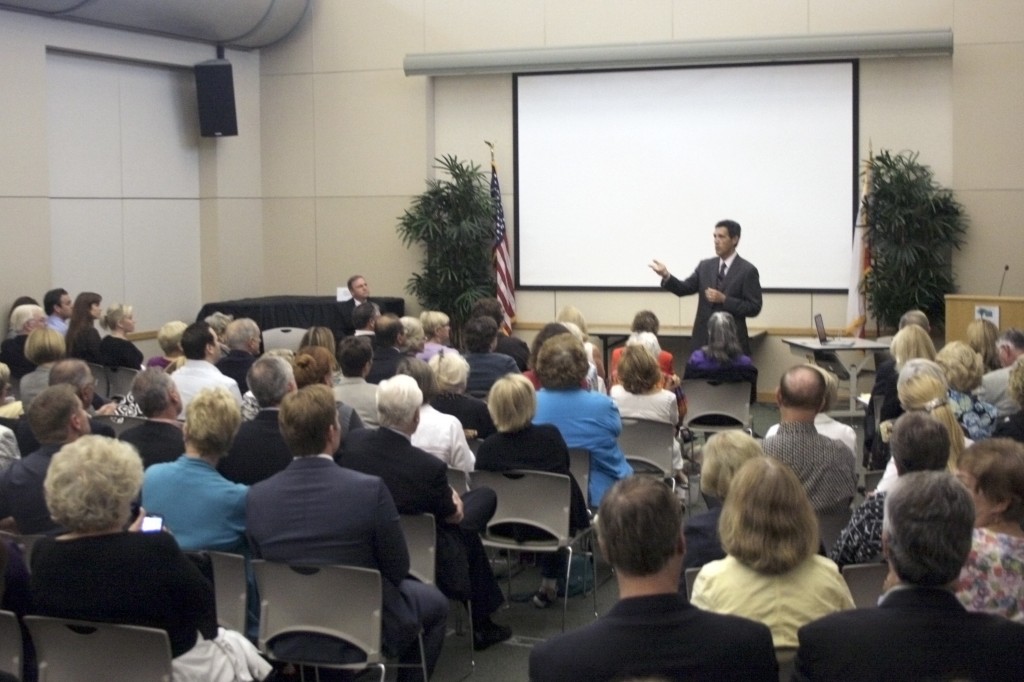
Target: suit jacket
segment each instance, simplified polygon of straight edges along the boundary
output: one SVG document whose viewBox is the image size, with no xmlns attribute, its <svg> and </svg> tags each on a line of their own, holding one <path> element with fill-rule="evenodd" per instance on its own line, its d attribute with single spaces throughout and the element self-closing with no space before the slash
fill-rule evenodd
<svg viewBox="0 0 1024 682">
<path fill-rule="evenodd" d="M 247 373 L 257 358 L 252 354 L 242 350 L 230 350 L 227 355 L 223 356 L 216 366 L 221 373 L 233 379 L 237 382 L 240 392 L 244 394 L 248 390 L 247 379 Z"/>
<path fill-rule="evenodd" d="M 969 679 L 975 681 L 1020 679 L 1024 666 L 1024 625 L 990 614 L 967 612 L 951 592 L 938 588 L 901 587 L 888 591 L 878 608 L 856 609 L 833 614 L 806 625 L 799 630 L 799 645 L 793 680 L 826 680 Z"/>
<path fill-rule="evenodd" d="M 52 520 L 45 501 L 43 483 L 53 456 L 64 444 L 42 446 L 27 456 L 14 463 L 0 474 L 0 518 L 13 516 L 21 534 L 48 534 L 57 532 L 62 528 Z"/>
<path fill-rule="evenodd" d="M 751 680 L 774 681 L 778 679 L 778 670 L 770 632 L 764 625 L 738 617 L 705 612 L 689 605 L 683 596 L 676 593 L 621 599 L 609 612 L 594 623 L 536 644 L 530 654 L 529 677 L 532 682 L 575 680 L 598 682 L 636 677 L 657 676 L 675 680 Z"/>
<path fill-rule="evenodd" d="M 376 384 L 395 375 L 397 371 L 397 367 L 399 363 L 405 356 L 401 351 L 393 347 L 374 347 L 372 366 L 366 378 L 367 383 Z"/>
<path fill-rule="evenodd" d="M 18 444 L 20 453 L 30 453 L 40 449 L 41 445 L 29 426 L 27 414 L 19 419 L 17 426 L 14 430 Z M 116 438 L 116 433 L 112 427 L 104 423 L 98 422 L 90 417 L 90 431 L 91 435 L 99 435 L 111 438 Z"/>
<path fill-rule="evenodd" d="M 344 336 L 353 336 L 355 329 L 352 320 L 352 313 L 357 303 L 353 297 L 348 300 L 337 304 L 340 315 L 340 320 L 341 330 Z"/>
<path fill-rule="evenodd" d="M 293 456 L 282 436 L 278 420 L 279 409 L 261 409 L 253 420 L 242 423 L 226 457 L 220 460 L 217 468 L 224 477 L 234 482 L 250 485 L 269 478 L 285 468 L 292 462 Z"/>
<path fill-rule="evenodd" d="M 686 544 L 686 551 L 684 561 L 684 569 L 700 567 L 710 562 L 725 558 L 725 553 L 721 545 L 721 540 L 718 531 L 718 524 L 722 510 L 721 504 L 710 507 L 706 512 L 692 516 L 686 521 L 684 528 L 684 536 Z"/>
<path fill-rule="evenodd" d="M 184 451 L 183 431 L 179 426 L 159 421 L 147 421 L 142 424 L 125 431 L 119 436 L 119 440 L 131 444 L 138 450 L 145 468 L 154 464 L 175 461 Z"/>
<path fill-rule="evenodd" d="M 746 318 L 758 316 L 762 307 L 762 294 L 758 270 L 754 265 L 737 255 L 727 273 L 721 287 L 715 287 L 721 259 L 717 257 L 701 261 L 691 275 L 683 281 L 671 276 L 660 284 L 663 288 L 679 296 L 698 294 L 698 306 L 695 317 L 691 342 L 691 351 L 705 346 L 708 342 L 707 325 L 711 314 L 718 311 L 729 312 L 735 319 L 738 335 L 745 354 L 750 355 L 750 346 Z M 721 290 L 727 296 L 724 304 L 711 304 L 702 293 L 709 287 Z"/>
<path fill-rule="evenodd" d="M 497 344 L 494 352 L 512 357 L 515 361 L 521 373 L 528 369 L 529 347 L 523 340 L 513 336 L 508 336 L 503 333 L 499 333 L 497 339 Z"/>
</svg>

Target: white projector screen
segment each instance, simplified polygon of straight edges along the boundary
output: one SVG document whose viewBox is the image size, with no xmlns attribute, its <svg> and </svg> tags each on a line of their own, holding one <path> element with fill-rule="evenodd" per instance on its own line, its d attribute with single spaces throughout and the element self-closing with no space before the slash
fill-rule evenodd
<svg viewBox="0 0 1024 682">
<path fill-rule="evenodd" d="M 712 229 L 720 219 L 734 219 L 744 228 L 738 252 L 757 266 L 765 290 L 844 290 L 848 286 L 853 222 L 856 205 L 856 61 L 521 75 L 514 77 L 515 125 L 516 278 L 519 288 L 650 288 L 658 282 L 646 265 L 656 257 L 680 277 L 690 274 L 700 259 L 713 256 Z"/>
</svg>

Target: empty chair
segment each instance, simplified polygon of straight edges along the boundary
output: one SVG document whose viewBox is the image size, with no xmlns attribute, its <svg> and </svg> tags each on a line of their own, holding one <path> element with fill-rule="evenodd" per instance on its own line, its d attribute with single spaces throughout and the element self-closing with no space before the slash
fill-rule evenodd
<svg viewBox="0 0 1024 682">
<path fill-rule="evenodd" d="M 877 487 L 884 473 L 884 470 L 870 470 L 864 472 L 864 492 L 867 493 L 873 492 Z"/>
<path fill-rule="evenodd" d="M 687 397 L 687 411 L 683 425 L 695 432 L 715 432 L 733 429 L 743 429 L 749 431 L 751 427 L 750 396 L 751 388 L 750 382 L 720 383 L 699 379 L 691 379 L 682 381 L 682 389 Z M 691 451 L 694 446 L 691 441 Z"/>
<path fill-rule="evenodd" d="M 167 633 L 163 629 L 27 615 L 24 620 L 35 646 L 40 682 L 107 682 L 114 678 L 136 682 L 170 682 L 172 678 L 172 664 L 171 649 Z"/>
<path fill-rule="evenodd" d="M 206 552 L 212 567 L 218 624 L 227 629 L 242 633 L 246 633 L 247 585 L 245 559 L 242 555 L 216 551 Z"/>
<path fill-rule="evenodd" d="M 281 327 L 277 327 L 262 331 L 263 342 L 264 350 L 278 349 L 279 348 L 295 351 L 299 350 L 302 338 L 307 330 L 303 328 Z"/>
<path fill-rule="evenodd" d="M 869 608 L 877 606 L 878 600 L 883 593 L 883 586 L 889 568 L 887 563 L 872 563 L 868 564 L 851 564 L 844 566 L 841 570 L 842 575 L 850 590 L 857 608 Z"/>
<path fill-rule="evenodd" d="M 675 480 L 673 473 L 673 447 L 675 432 L 675 425 L 669 423 L 637 418 L 624 418 L 622 420 L 622 430 L 618 439 L 620 447 L 636 474 L 654 474 L 670 481 L 674 489 Z"/>
<path fill-rule="evenodd" d="M 849 501 L 847 506 L 838 512 L 817 514 L 820 541 L 825 549 L 826 553 L 831 549 L 848 523 L 852 515 L 852 511 L 849 506 Z"/>
<path fill-rule="evenodd" d="M 95 391 L 102 396 L 109 396 L 109 384 L 105 365 L 91 362 L 87 362 L 95 382 Z"/>
<path fill-rule="evenodd" d="M 22 676 L 22 664 L 23 644 L 20 626 L 16 615 L 9 611 L 0 611 L 0 671 L 12 675 L 20 680 Z"/>
</svg>

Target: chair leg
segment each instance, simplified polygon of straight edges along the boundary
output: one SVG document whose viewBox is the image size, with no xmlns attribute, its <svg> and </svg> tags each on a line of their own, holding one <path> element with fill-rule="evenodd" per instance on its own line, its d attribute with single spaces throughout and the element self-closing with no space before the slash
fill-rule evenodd
<svg viewBox="0 0 1024 682">
<path fill-rule="evenodd" d="M 466 600 L 465 605 L 468 614 L 469 626 L 469 647 L 470 653 L 471 673 L 475 666 L 475 644 L 473 612 L 472 604 L 472 600 Z"/>
<path fill-rule="evenodd" d="M 572 553 L 572 547 L 567 545 L 568 556 L 565 580 L 565 593 L 563 597 L 563 607 L 562 630 L 563 634 L 565 631 L 567 612 L 567 608 L 569 593 L 570 575 L 571 571 Z"/>
<path fill-rule="evenodd" d="M 429 682 L 425 651 L 422 629 L 418 636 L 418 641 L 420 652 L 421 662 L 421 666 L 423 677 L 423 682 Z M 381 681 L 383 682 L 383 676 Z"/>
</svg>

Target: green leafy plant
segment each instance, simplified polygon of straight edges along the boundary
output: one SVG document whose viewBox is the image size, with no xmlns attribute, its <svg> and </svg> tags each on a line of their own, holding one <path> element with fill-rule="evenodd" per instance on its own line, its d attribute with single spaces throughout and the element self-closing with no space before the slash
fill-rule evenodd
<svg viewBox="0 0 1024 682">
<path fill-rule="evenodd" d="M 865 279 L 864 288 L 868 307 L 880 327 L 894 329 L 903 313 L 911 309 L 919 309 L 925 312 L 935 327 L 942 327 L 944 320 L 944 295 L 956 290 L 951 253 L 963 244 L 968 222 L 961 205 L 950 191 L 937 184 L 930 168 L 917 162 L 917 152 L 904 152 L 894 155 L 884 150 L 870 160 L 871 188 L 865 202 L 871 258 L 871 267 Z"/>
<path fill-rule="evenodd" d="M 406 248 L 419 243 L 424 251 L 421 271 L 412 275 L 406 287 L 425 309 L 444 311 L 451 318 L 454 338 L 459 338 L 462 324 L 468 319 L 473 303 L 480 298 L 495 296 L 496 288 L 492 260 L 493 225 L 492 220 L 492 203 L 486 176 L 475 163 L 459 161 L 455 156 L 447 155 L 438 159 L 435 167 L 449 177 L 427 181 L 427 190 L 415 198 L 400 220 L 397 230 Z"/>
</svg>

